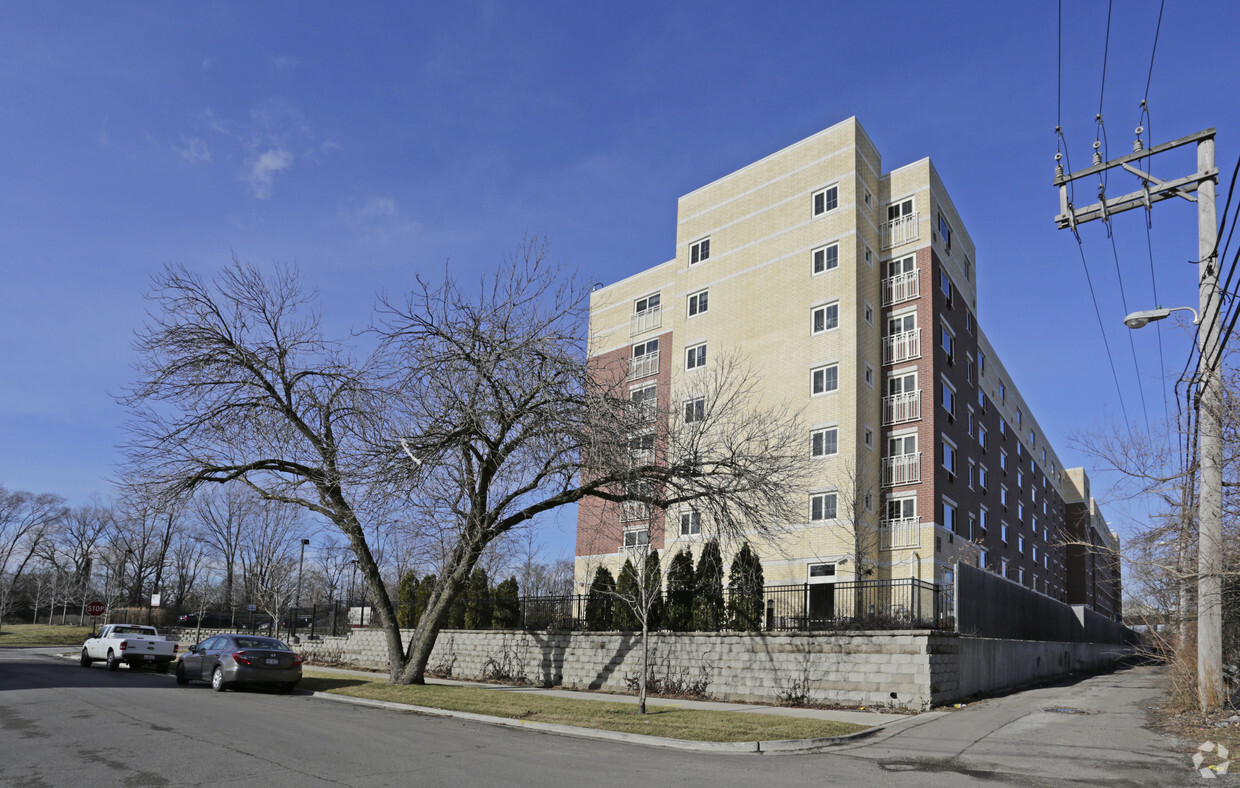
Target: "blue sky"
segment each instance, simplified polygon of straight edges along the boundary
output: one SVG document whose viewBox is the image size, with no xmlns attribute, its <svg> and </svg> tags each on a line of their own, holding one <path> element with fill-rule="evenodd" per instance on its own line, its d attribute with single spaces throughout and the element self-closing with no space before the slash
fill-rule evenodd
<svg viewBox="0 0 1240 788">
<path fill-rule="evenodd" d="M 1054 128 L 1061 110 L 1072 166 L 1086 166 L 1094 137 L 1107 31 L 1107 2 L 1065 3 L 1062 102 L 1057 100 L 1057 3 L 1028 3 L 449 3 L 437 8 L 411 3 L 10 3 L 0 36 L 0 228 L 0 481 L 12 488 L 58 492 L 76 503 L 109 490 L 124 413 L 111 397 L 132 380 L 131 334 L 143 321 L 148 276 L 171 261 L 210 273 L 230 259 L 294 262 L 321 292 L 328 324 L 341 332 L 365 323 L 377 290 L 403 291 L 418 273 L 439 277 L 447 264 L 466 278 L 493 265 L 527 233 L 547 236 L 554 256 L 596 281 L 612 282 L 673 256 L 676 197 L 852 115 L 860 118 L 890 168 L 931 156 L 978 246 L 979 320 L 1061 456 L 1070 466 L 1085 462 L 1068 437 L 1119 420 L 1119 405 L 1074 239 L 1055 227 Z M 1217 125 L 1219 167 L 1226 182 L 1240 149 L 1239 50 L 1240 8 L 1231 2 L 1167 2 L 1150 89 L 1151 132 L 1156 143 Z M 1121 2 L 1111 25 L 1103 109 L 1111 157 L 1129 150 L 1145 85 L 1159 3 Z M 1155 208 L 1152 236 L 1159 300 L 1166 305 L 1195 304 L 1195 207 L 1178 200 Z M 1130 418 L 1144 422 L 1110 242 L 1097 224 L 1083 229 L 1086 253 Z M 1142 211 L 1116 219 L 1116 245 L 1129 309 L 1154 306 Z M 1164 413 L 1156 332 L 1134 335 L 1151 423 Z M 1166 362 L 1177 373 L 1186 356 L 1188 336 L 1169 327 L 1162 332 Z M 1188 173 L 1193 162 L 1187 157 L 1156 170 L 1167 178 Z"/>
</svg>

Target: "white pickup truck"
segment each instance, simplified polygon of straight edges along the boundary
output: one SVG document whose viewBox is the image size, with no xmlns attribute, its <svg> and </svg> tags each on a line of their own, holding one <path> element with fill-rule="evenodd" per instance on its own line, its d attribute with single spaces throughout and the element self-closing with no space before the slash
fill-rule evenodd
<svg viewBox="0 0 1240 788">
<path fill-rule="evenodd" d="M 178 644 L 161 636 L 154 627 L 128 624 L 109 624 L 103 626 L 97 635 L 86 640 L 83 646 L 80 659 L 81 666 L 88 667 L 95 661 L 105 661 L 109 670 L 117 670 L 121 663 L 126 663 L 132 670 L 144 666 L 153 666 L 160 672 L 166 673 L 177 656 Z"/>
</svg>

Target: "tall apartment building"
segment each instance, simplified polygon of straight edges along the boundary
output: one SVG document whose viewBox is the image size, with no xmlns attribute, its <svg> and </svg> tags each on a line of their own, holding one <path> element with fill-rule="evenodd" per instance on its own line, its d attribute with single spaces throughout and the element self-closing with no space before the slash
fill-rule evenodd
<svg viewBox="0 0 1240 788">
<path fill-rule="evenodd" d="M 886 171 L 876 147 L 856 120 L 851 118 L 679 198 L 675 258 L 596 291 L 591 300 L 590 328 L 595 356 L 608 363 L 627 358 L 631 396 L 678 408 L 712 364 L 725 357 L 739 358 L 760 373 L 756 396 L 771 404 L 789 402 L 804 413 L 806 453 L 812 458 L 813 476 L 803 495 L 804 521 L 791 524 L 776 546 L 756 543 L 768 585 L 907 577 L 949 584 L 956 561 L 978 564 L 1053 598 L 1067 599 L 1066 501 L 1080 502 L 1084 471 L 1067 472 L 978 324 L 975 246 L 929 158 Z M 700 517 L 691 507 L 664 513 L 585 502 L 579 509 L 576 580 L 583 588 L 593 565 L 621 562 L 624 546 L 649 543 L 665 554 L 701 545 Z M 873 536 L 871 554 L 858 561 L 853 529 Z"/>
</svg>

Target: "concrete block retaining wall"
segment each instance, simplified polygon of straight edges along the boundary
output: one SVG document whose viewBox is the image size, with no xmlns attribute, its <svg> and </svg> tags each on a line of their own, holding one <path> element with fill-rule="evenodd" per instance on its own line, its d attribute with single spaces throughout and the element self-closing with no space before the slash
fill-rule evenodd
<svg viewBox="0 0 1240 788">
<path fill-rule="evenodd" d="M 650 637 L 652 676 L 660 680 L 703 685 L 706 694 L 717 699 L 769 703 L 792 699 L 844 705 L 887 706 L 919 710 L 1068 673 L 1105 667 L 1130 651 L 1126 646 L 984 639 L 921 631 L 889 631 L 839 634 L 657 633 Z M 440 634 L 428 666 L 432 672 L 464 679 L 517 678 L 537 685 L 625 692 L 630 678 L 637 677 L 642 653 L 639 636 L 614 633 L 540 633 L 448 630 Z M 368 669 L 387 671 L 387 653 L 382 631 L 357 629 L 349 636 L 302 642 L 297 648 L 311 658 Z"/>
</svg>

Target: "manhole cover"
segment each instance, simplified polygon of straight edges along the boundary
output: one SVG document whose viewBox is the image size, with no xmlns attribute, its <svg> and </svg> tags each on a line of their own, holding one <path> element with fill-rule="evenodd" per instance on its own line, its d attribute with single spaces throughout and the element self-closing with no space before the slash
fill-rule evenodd
<svg viewBox="0 0 1240 788">
<path fill-rule="evenodd" d="M 1080 709 L 1065 707 L 1055 707 L 1044 710 L 1051 713 L 1070 714 L 1089 714 L 1090 712 Z"/>
</svg>

